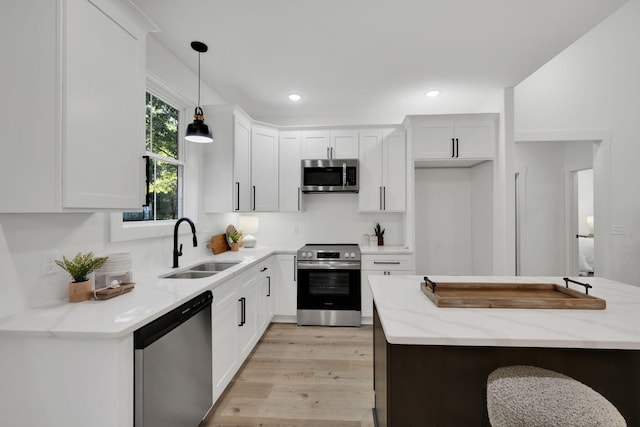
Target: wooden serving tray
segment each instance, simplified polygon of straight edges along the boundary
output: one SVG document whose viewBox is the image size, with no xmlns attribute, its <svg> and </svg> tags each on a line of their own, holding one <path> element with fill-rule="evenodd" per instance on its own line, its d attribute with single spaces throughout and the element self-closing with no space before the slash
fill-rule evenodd
<svg viewBox="0 0 640 427">
<path fill-rule="evenodd" d="M 606 300 L 563 286 L 551 283 L 477 283 L 473 282 L 451 283 L 434 283 L 426 278 L 426 282 L 421 282 L 421 291 L 438 307 L 483 308 L 526 308 L 549 309 L 590 309 L 597 310 L 606 308 Z"/>
</svg>

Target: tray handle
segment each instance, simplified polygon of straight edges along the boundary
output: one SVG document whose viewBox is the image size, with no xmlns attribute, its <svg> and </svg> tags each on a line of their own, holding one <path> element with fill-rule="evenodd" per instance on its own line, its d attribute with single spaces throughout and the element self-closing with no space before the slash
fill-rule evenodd
<svg viewBox="0 0 640 427">
<path fill-rule="evenodd" d="M 436 283 L 431 280 L 426 276 L 424 276 L 425 283 L 426 283 L 428 287 L 428 285 L 431 284 L 432 291 L 435 293 L 436 285 Z"/>
<path fill-rule="evenodd" d="M 586 283 L 579 282 L 566 277 L 562 279 L 566 282 L 565 283 L 566 288 L 569 288 L 569 282 L 580 285 L 585 287 L 585 294 L 588 295 L 589 289 L 593 287 L 590 284 Z"/>
</svg>

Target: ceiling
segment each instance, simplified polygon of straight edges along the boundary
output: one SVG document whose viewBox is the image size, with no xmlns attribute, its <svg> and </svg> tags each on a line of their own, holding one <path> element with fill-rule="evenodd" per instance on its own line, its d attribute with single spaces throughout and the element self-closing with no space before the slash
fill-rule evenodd
<svg viewBox="0 0 640 427">
<path fill-rule="evenodd" d="M 626 0 L 269 0 L 132 0 L 161 30 L 153 36 L 197 74 L 197 54 L 190 48 L 190 41 L 197 40 L 206 43 L 210 50 L 201 56 L 202 79 L 229 103 L 238 104 L 255 119 L 279 125 L 362 124 L 400 123 L 407 114 L 423 114 L 475 112 L 502 88 L 516 85 L 624 4 Z M 435 88 L 442 92 L 437 98 L 427 98 L 424 92 Z M 304 98 L 295 104 L 286 96 L 294 91 Z"/>
</svg>

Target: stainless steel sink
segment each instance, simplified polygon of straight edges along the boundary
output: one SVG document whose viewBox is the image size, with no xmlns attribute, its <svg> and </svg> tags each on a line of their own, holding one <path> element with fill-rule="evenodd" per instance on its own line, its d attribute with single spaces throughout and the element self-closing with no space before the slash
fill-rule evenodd
<svg viewBox="0 0 640 427">
<path fill-rule="evenodd" d="M 189 271 L 200 272 L 218 272 L 223 271 L 236 265 L 240 262 L 239 261 L 235 262 L 231 261 L 226 262 L 218 261 L 208 261 L 210 262 L 205 262 L 194 266 L 189 268 Z"/>
<path fill-rule="evenodd" d="M 195 271 L 189 270 L 187 271 L 183 271 L 163 276 L 161 278 L 174 279 L 195 279 L 207 277 L 211 276 L 217 273 L 216 271 Z"/>
<path fill-rule="evenodd" d="M 232 267 L 240 263 L 240 261 L 207 261 L 188 268 L 190 269 L 161 276 L 162 278 L 173 279 L 195 279 L 208 277 Z"/>
</svg>

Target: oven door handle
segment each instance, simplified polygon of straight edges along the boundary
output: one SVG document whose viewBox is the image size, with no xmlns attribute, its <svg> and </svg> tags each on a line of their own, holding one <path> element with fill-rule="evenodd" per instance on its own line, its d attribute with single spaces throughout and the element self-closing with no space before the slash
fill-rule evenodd
<svg viewBox="0 0 640 427">
<path fill-rule="evenodd" d="M 298 269 L 309 270 L 336 269 L 351 270 L 360 269 L 361 265 L 360 262 L 342 262 L 338 261 L 326 262 L 318 262 L 298 261 L 297 265 Z"/>
</svg>

